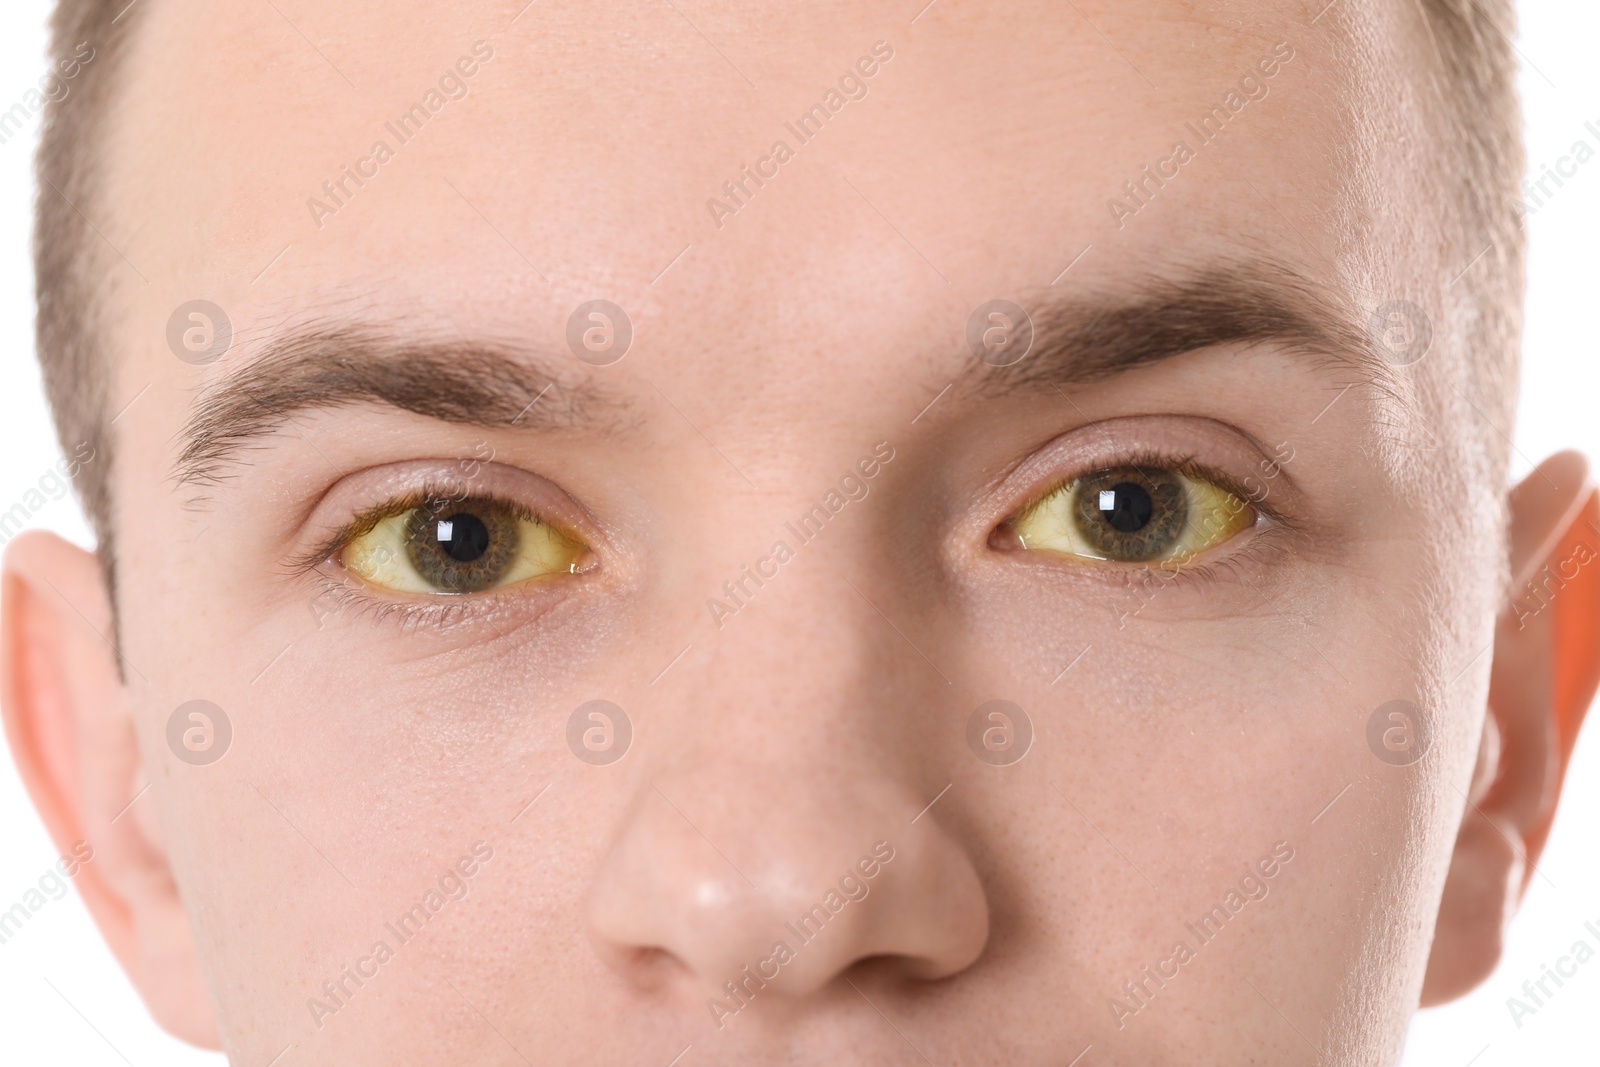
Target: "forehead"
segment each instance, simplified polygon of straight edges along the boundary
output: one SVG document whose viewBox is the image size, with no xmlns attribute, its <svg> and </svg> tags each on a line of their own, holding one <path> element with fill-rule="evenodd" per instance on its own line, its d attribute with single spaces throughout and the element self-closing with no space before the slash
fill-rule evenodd
<svg viewBox="0 0 1600 1067">
<path fill-rule="evenodd" d="M 762 372 L 804 377 L 879 338 L 947 338 L 983 300 L 1063 286 L 1110 284 L 1215 257 L 1244 258 L 1267 251 L 1331 286 L 1393 292 L 1418 265 L 1384 260 L 1422 220 L 1373 206 L 1405 202 L 1413 179 L 1378 146 L 1409 137 L 1404 76 L 1415 28 L 1398 13 L 1351 3 L 1315 23 L 1300 3 L 994 6 L 938 0 L 918 14 L 896 4 L 567 6 L 412 2 L 373 9 L 301 3 L 221 5 L 165 0 L 146 10 L 112 132 L 113 203 L 132 214 L 132 256 L 150 283 L 137 291 L 159 338 L 167 310 L 197 296 L 221 302 L 244 332 L 293 315 L 363 313 L 448 331 L 546 334 L 559 347 L 571 308 L 588 299 L 613 299 L 656 333 L 652 361 L 716 369 L 701 385 L 712 391 L 741 388 L 752 345 L 763 350 Z M 869 361 L 902 373 L 915 348 Z"/>
</svg>

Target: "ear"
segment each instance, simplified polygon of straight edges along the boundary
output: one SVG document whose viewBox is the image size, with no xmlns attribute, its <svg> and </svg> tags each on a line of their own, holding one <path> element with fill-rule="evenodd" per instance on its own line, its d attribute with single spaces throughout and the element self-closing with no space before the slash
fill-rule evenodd
<svg viewBox="0 0 1600 1067">
<path fill-rule="evenodd" d="M 1600 493 L 1589 479 L 1586 460 L 1575 451 L 1550 457 L 1510 492 L 1511 587 L 1496 626 L 1489 698 L 1483 740 L 1443 895 L 1420 1005 L 1438 1004 L 1462 995 L 1486 978 L 1501 958 L 1504 931 L 1535 871 L 1554 817 L 1566 768 L 1580 727 L 1600 681 Z"/>
<path fill-rule="evenodd" d="M 22 779 L 57 849 L 77 871 L 73 880 L 99 930 L 159 1024 L 179 1038 L 204 1047 L 220 1048 L 214 1015 L 184 909 L 151 816 L 128 699 L 115 646 L 110 601 L 97 557 L 49 533 L 29 530 L 8 543 L 0 570 L 0 707 L 10 748 Z"/>
</svg>

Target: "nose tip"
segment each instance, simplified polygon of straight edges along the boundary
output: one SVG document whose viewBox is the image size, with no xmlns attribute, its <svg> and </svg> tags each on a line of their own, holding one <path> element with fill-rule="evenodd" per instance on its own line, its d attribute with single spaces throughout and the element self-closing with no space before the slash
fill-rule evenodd
<svg viewBox="0 0 1600 1067">
<path fill-rule="evenodd" d="M 783 989 L 792 996 L 804 996 L 823 988 L 856 963 L 871 958 L 891 959 L 904 977 L 923 980 L 944 978 L 964 970 L 981 955 L 988 936 L 988 910 L 981 883 L 963 851 L 934 823 L 924 829 L 912 828 L 894 844 L 886 836 L 873 842 L 844 867 L 834 869 L 831 882 L 813 878 L 810 893 L 801 892 L 798 884 L 784 896 L 784 932 L 792 937 L 793 957 L 782 964 Z"/>
<path fill-rule="evenodd" d="M 932 980 L 959 973 L 981 956 L 988 934 L 988 909 L 981 882 L 964 849 L 934 820 L 896 821 L 904 833 L 879 828 L 875 835 L 857 819 L 837 833 L 787 832 L 770 824 L 757 834 L 739 832 L 752 824 L 720 821 L 704 833 L 652 786 L 603 861 L 590 896 L 589 935 L 602 959 L 642 989 L 673 983 L 708 991 L 732 1013 L 759 997 L 803 998 L 824 988 L 857 963 L 868 958 L 890 959 L 905 980 Z"/>
</svg>

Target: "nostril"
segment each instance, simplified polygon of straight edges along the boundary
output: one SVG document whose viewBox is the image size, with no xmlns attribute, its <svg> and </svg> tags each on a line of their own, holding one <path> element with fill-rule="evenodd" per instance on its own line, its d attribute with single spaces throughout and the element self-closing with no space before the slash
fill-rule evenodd
<svg viewBox="0 0 1600 1067">
<path fill-rule="evenodd" d="M 680 958 L 667 949 L 653 946 L 648 947 L 607 945 L 599 947 L 613 969 L 627 981 L 641 991 L 655 991 L 666 987 L 689 970 Z"/>
<path fill-rule="evenodd" d="M 891 976 L 898 981 L 913 983 L 929 983 L 941 981 L 965 970 L 969 963 L 957 968 L 937 959 L 927 957 L 894 953 L 883 953 L 859 959 L 849 970 L 864 976 L 884 977 Z"/>
</svg>

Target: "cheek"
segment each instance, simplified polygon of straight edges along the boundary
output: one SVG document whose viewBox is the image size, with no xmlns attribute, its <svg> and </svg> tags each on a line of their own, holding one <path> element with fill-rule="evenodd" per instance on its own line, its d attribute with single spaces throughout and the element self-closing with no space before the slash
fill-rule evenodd
<svg viewBox="0 0 1600 1067">
<path fill-rule="evenodd" d="M 1038 830 L 1014 842 L 1043 880 L 1098 917 L 1096 939 L 1070 948 L 1101 960 L 1115 989 L 1129 959 L 1152 963 L 1165 950 L 1280 842 L 1295 851 L 1259 901 L 1247 901 L 1234 929 L 1203 951 L 1242 962 L 1269 950 L 1278 982 L 1329 1012 L 1343 1010 L 1350 980 L 1395 969 L 1397 951 L 1404 981 L 1420 980 L 1431 914 L 1450 849 L 1461 718 L 1471 718 L 1459 693 L 1444 702 L 1425 680 L 1444 648 L 1460 664 L 1447 619 L 1420 622 L 1402 594 L 1428 565 L 1426 550 L 1389 541 L 1373 546 L 1369 558 L 1286 563 L 1269 603 L 1248 588 L 1088 587 L 1013 575 L 968 599 L 962 670 L 971 689 L 1011 700 L 1028 712 L 1036 739 L 1036 751 L 1009 772 L 1047 774 L 1048 821 L 1004 788 L 971 756 L 957 764 L 970 767 L 963 802 L 983 825 L 1028 825 Z M 1377 709 L 1399 698 L 1416 704 L 1411 761 L 1370 738 Z M 1225 1002 L 1233 993 L 1198 981 L 1185 996 Z M 1371 1010 L 1391 1011 L 1373 989 Z M 1309 957 L 1327 962 L 1316 969 L 1294 964 Z M 1348 924 L 1329 924 L 1331 913 L 1352 916 Z"/>
</svg>

